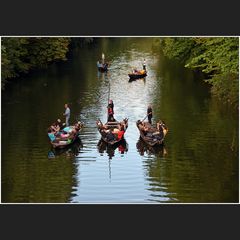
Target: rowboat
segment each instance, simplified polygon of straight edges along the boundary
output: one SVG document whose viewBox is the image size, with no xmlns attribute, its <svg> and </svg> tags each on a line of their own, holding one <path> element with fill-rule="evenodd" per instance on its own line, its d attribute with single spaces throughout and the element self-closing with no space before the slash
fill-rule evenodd
<svg viewBox="0 0 240 240">
<path fill-rule="evenodd" d="M 100 72 L 104 72 L 108 71 L 108 64 L 107 63 L 102 66 L 101 67 L 99 64 L 98 69 Z"/>
<path fill-rule="evenodd" d="M 147 75 L 147 71 L 145 70 L 139 70 L 141 71 L 136 71 L 132 73 L 129 73 L 128 75 L 131 81 L 132 80 L 146 77 Z"/>
<path fill-rule="evenodd" d="M 55 158 L 55 156 L 57 156 L 61 155 L 65 153 L 69 155 L 77 156 L 79 153 L 79 151 L 83 146 L 81 139 L 78 137 L 75 141 L 68 145 L 63 148 L 52 148 L 52 150 L 51 151 Z"/>
<path fill-rule="evenodd" d="M 50 141 L 51 144 L 53 148 L 65 148 L 77 141 L 79 139 L 79 135 L 81 130 L 83 126 L 83 124 L 79 122 L 76 124 L 79 124 L 79 128 L 75 128 L 75 125 L 69 126 L 71 132 L 72 130 L 73 132 L 73 133 L 66 137 L 63 137 L 62 134 L 66 133 L 64 129 L 67 129 L 65 128 L 61 130 L 57 133 L 55 134 L 56 138 L 54 141 Z"/>
<path fill-rule="evenodd" d="M 164 145 L 163 144 L 163 142 L 168 130 L 167 126 L 162 122 L 160 120 L 156 127 L 147 122 L 143 122 L 140 120 L 139 119 L 136 123 L 138 129 L 140 134 L 140 136 L 144 142 L 150 146 Z"/>
<path fill-rule="evenodd" d="M 104 124 L 100 121 L 102 120 L 97 120 L 96 123 L 98 130 L 101 135 L 101 139 L 108 144 L 113 146 L 114 145 L 120 142 L 124 139 L 124 134 L 126 131 L 128 127 L 128 119 L 126 118 L 121 121 L 122 122 L 115 121 L 111 122 L 107 122 Z M 120 134 L 119 132 L 122 127 L 123 134 Z"/>
</svg>

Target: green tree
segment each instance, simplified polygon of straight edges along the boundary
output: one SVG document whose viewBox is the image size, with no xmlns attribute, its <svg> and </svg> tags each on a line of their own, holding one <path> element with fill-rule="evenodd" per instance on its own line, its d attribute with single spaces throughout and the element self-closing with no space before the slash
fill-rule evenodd
<svg viewBox="0 0 240 240">
<path fill-rule="evenodd" d="M 161 42 L 164 54 L 170 58 L 175 58 L 185 63 L 185 67 L 195 69 L 199 69 L 206 74 L 206 81 L 212 85 L 212 92 L 225 102 L 229 102 L 235 106 L 238 106 L 238 91 L 239 59 L 238 55 L 239 49 L 239 39 L 235 37 L 194 37 L 190 38 L 163 38 Z"/>
<path fill-rule="evenodd" d="M 28 72 L 32 69 L 45 67 L 54 61 L 62 60 L 66 60 L 66 55 L 69 49 L 70 38 L 60 38 L 36 37 L 32 38 L 26 37 L 3 37 L 1 41 L 1 52 L 2 60 L 1 64 L 2 74 L 1 72 L 2 88 L 3 88 L 7 80 L 19 76 L 19 74 Z"/>
</svg>

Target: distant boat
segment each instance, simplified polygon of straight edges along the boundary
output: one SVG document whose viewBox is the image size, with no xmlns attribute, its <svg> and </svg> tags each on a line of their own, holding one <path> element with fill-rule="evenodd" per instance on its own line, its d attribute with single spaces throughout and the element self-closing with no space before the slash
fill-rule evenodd
<svg viewBox="0 0 240 240">
<path fill-rule="evenodd" d="M 103 63 L 97 62 L 97 67 L 100 72 L 104 72 L 108 71 L 108 68 L 109 64 L 107 63 L 101 64 Z"/>
<path fill-rule="evenodd" d="M 102 53 L 102 60 L 97 62 L 97 67 L 100 72 L 104 72 L 108 71 L 108 69 L 109 63 L 104 61 L 105 57 L 104 53 Z"/>
<path fill-rule="evenodd" d="M 147 75 L 147 71 L 145 70 L 134 70 L 134 72 L 128 74 L 128 75 L 131 81 L 132 80 L 133 80 L 146 77 Z"/>
<path fill-rule="evenodd" d="M 113 122 L 108 122 L 104 124 L 99 120 L 97 120 L 96 124 L 98 128 L 98 130 L 101 135 L 101 139 L 105 142 L 112 146 L 120 142 L 124 139 L 124 135 L 121 137 L 122 138 L 118 138 L 118 133 L 117 133 L 119 129 L 123 124 L 124 128 L 124 134 L 125 134 L 126 131 L 128 127 L 128 119 L 124 118 L 122 122 L 115 121 Z M 109 129 L 115 135 L 114 139 L 109 139 L 108 135 Z"/>
<path fill-rule="evenodd" d="M 163 145 L 163 142 L 168 130 L 167 126 L 165 124 L 161 123 L 160 126 L 162 130 L 161 131 L 147 122 L 143 122 L 140 120 L 139 119 L 136 123 L 138 130 L 139 128 L 140 135 L 143 141 L 152 147 L 155 146 Z M 146 130 L 143 129 L 143 126 L 146 127 Z"/>
</svg>

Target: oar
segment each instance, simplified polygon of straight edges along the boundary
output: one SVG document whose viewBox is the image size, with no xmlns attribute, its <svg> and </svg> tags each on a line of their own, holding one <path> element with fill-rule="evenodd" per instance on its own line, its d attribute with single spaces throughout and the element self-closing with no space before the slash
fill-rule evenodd
<svg viewBox="0 0 240 240">
<path fill-rule="evenodd" d="M 148 115 L 152 113 L 151 111 L 150 113 L 148 113 L 142 121 L 143 122 L 148 116 Z"/>
</svg>

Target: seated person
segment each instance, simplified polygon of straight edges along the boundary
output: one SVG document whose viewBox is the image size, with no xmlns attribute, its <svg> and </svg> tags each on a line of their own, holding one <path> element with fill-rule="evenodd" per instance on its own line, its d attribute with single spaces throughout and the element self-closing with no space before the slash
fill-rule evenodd
<svg viewBox="0 0 240 240">
<path fill-rule="evenodd" d="M 70 133 L 72 131 L 72 127 L 70 126 L 63 128 L 63 132 L 68 133 Z"/>
<path fill-rule="evenodd" d="M 62 123 L 60 119 L 57 119 L 56 123 L 55 121 L 55 126 L 59 127 L 60 131 L 65 125 L 65 123 Z"/>
<path fill-rule="evenodd" d="M 124 130 L 124 126 L 122 126 L 120 130 L 119 130 L 117 134 L 118 134 L 117 137 L 118 140 L 122 139 L 124 136 L 125 131 Z"/>
<path fill-rule="evenodd" d="M 51 125 L 51 129 L 56 133 L 60 131 L 60 127 L 58 126 L 54 123 Z"/>
<path fill-rule="evenodd" d="M 107 134 L 106 136 L 107 140 L 108 141 L 112 141 L 116 140 L 114 133 L 113 135 L 113 131 L 111 128 L 110 130 Z"/>
<path fill-rule="evenodd" d="M 59 141 L 60 139 L 61 138 L 57 138 L 55 134 L 54 130 L 52 130 L 51 126 L 48 130 L 48 136 L 50 139 L 50 141 L 55 143 Z"/>
</svg>

